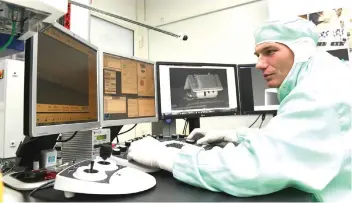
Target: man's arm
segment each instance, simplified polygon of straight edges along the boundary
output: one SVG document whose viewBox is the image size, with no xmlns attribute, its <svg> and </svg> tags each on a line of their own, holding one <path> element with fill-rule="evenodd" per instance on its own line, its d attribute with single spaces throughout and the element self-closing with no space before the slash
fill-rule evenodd
<svg viewBox="0 0 352 203">
<path fill-rule="evenodd" d="M 224 149 L 217 148 L 209 151 L 205 151 L 198 148 L 184 147 L 181 152 L 174 161 L 173 172 L 175 178 L 186 183 L 214 191 L 222 191 L 237 196 L 251 196 L 267 194 L 278 191 L 292 185 L 308 192 L 314 192 L 323 189 L 338 173 L 342 164 L 344 156 L 343 141 L 341 137 L 343 132 L 340 128 L 342 122 L 336 108 L 328 98 L 321 100 L 308 95 L 302 92 L 292 93 L 286 98 L 281 107 L 281 112 L 275 117 L 270 122 L 266 127 L 255 134 L 238 133 L 241 144 L 236 147 L 232 144 L 227 145 Z"/>
</svg>

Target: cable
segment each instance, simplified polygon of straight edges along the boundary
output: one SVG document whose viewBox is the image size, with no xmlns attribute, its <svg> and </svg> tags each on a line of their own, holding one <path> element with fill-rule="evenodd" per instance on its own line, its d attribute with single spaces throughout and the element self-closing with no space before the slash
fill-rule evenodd
<svg viewBox="0 0 352 203">
<path fill-rule="evenodd" d="M 260 117 L 262 115 L 259 115 L 256 119 L 249 127 L 250 128 L 255 124 Z"/>
<path fill-rule="evenodd" d="M 70 141 L 71 140 L 75 137 L 78 132 L 79 131 L 75 131 L 72 136 L 65 140 L 58 140 L 55 142 L 61 142 L 61 143 Z"/>
<path fill-rule="evenodd" d="M 134 129 L 137 125 L 136 123 L 135 125 L 128 130 L 125 131 L 121 133 L 118 133 L 117 136 L 124 134 Z"/>
<path fill-rule="evenodd" d="M 265 114 L 262 114 L 262 118 L 259 128 L 261 128 L 263 123 L 265 119 Z"/>
<path fill-rule="evenodd" d="M 11 43 L 13 40 L 15 36 L 16 28 L 16 21 L 13 21 L 12 24 L 12 30 L 11 35 L 7 42 L 1 47 L 0 48 L 0 52 L 5 50 Z"/>
<path fill-rule="evenodd" d="M 54 180 L 52 180 L 43 184 L 40 186 L 31 191 L 28 195 L 29 196 L 33 195 L 36 191 L 42 188 L 51 184 L 55 182 L 55 178 Z"/>
<path fill-rule="evenodd" d="M 71 0 L 68 1 L 73 5 L 79 6 L 79 7 L 87 9 L 91 11 L 97 12 L 102 14 L 128 22 L 134 24 L 150 29 L 156 31 L 172 36 L 180 39 L 185 41 L 189 38 L 188 37 L 187 35 L 178 35 L 171 32 L 166 31 L 161 29 L 150 26 L 127 18 L 101 10 L 98 9 L 91 6 L 87 5 Z"/>
<path fill-rule="evenodd" d="M 183 134 L 186 134 L 186 130 L 189 123 L 190 122 L 186 119 L 184 119 L 185 121 L 184 129 L 183 130 Z"/>
</svg>

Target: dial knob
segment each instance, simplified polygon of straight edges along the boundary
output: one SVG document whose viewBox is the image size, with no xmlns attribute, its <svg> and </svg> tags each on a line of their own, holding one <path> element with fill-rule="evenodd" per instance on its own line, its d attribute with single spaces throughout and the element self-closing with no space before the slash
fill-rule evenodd
<svg viewBox="0 0 352 203">
<path fill-rule="evenodd" d="M 177 137 L 177 134 L 172 134 L 171 137 L 173 139 L 177 139 L 178 135 Z"/>
<path fill-rule="evenodd" d="M 184 134 L 179 134 L 179 137 L 182 138 L 186 138 L 186 135 Z"/>
<path fill-rule="evenodd" d="M 159 134 L 158 137 L 159 139 L 163 139 L 163 135 L 161 134 Z"/>
<path fill-rule="evenodd" d="M 127 151 L 127 147 L 123 145 L 120 145 L 119 148 L 121 151 L 122 152 L 126 152 Z"/>
<path fill-rule="evenodd" d="M 125 146 L 129 147 L 130 146 L 131 146 L 132 141 L 126 141 L 125 144 Z"/>
<path fill-rule="evenodd" d="M 114 148 L 112 152 L 112 155 L 120 155 L 121 153 L 120 149 L 118 148 Z"/>
</svg>

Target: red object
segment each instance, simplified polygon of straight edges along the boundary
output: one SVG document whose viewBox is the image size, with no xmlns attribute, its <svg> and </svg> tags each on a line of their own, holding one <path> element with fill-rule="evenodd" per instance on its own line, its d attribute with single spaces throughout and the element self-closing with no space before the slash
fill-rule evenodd
<svg viewBox="0 0 352 203">
<path fill-rule="evenodd" d="M 71 3 L 68 3 L 68 12 L 65 14 L 64 19 L 64 27 L 68 29 L 70 29 L 71 15 Z"/>
</svg>

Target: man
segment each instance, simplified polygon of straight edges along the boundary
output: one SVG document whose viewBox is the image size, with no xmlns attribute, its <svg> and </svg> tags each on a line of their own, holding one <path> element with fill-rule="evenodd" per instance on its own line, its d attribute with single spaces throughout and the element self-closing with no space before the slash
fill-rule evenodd
<svg viewBox="0 0 352 203">
<path fill-rule="evenodd" d="M 318 34 L 314 31 L 315 27 L 312 22 L 299 18 L 286 21 L 273 21 L 263 24 L 255 33 L 255 53 L 258 57 L 257 68 L 261 70 L 268 85 L 273 88 L 278 88 L 278 97 L 280 104 L 277 115 L 263 129 L 240 129 L 221 131 L 204 131 L 198 128 L 190 134 L 191 138 L 200 133 L 205 135 L 202 139 L 198 140 L 198 144 L 207 144 L 221 140 L 229 142 L 223 149 L 216 147 L 206 152 L 200 147 L 184 147 L 180 150 L 167 148 L 158 141 L 148 137 L 132 144 L 129 154 L 129 158 L 146 165 L 163 169 L 172 172 L 175 178 L 186 183 L 213 191 L 222 192 L 241 197 L 262 195 L 272 193 L 288 187 L 294 187 L 313 194 L 316 200 L 323 201 L 337 201 L 352 202 L 351 174 L 352 118 L 352 91 L 347 91 L 352 85 L 352 75 L 351 68 L 342 63 L 336 58 L 325 52 L 317 51 Z M 241 143 L 236 147 L 233 142 Z"/>
</svg>

